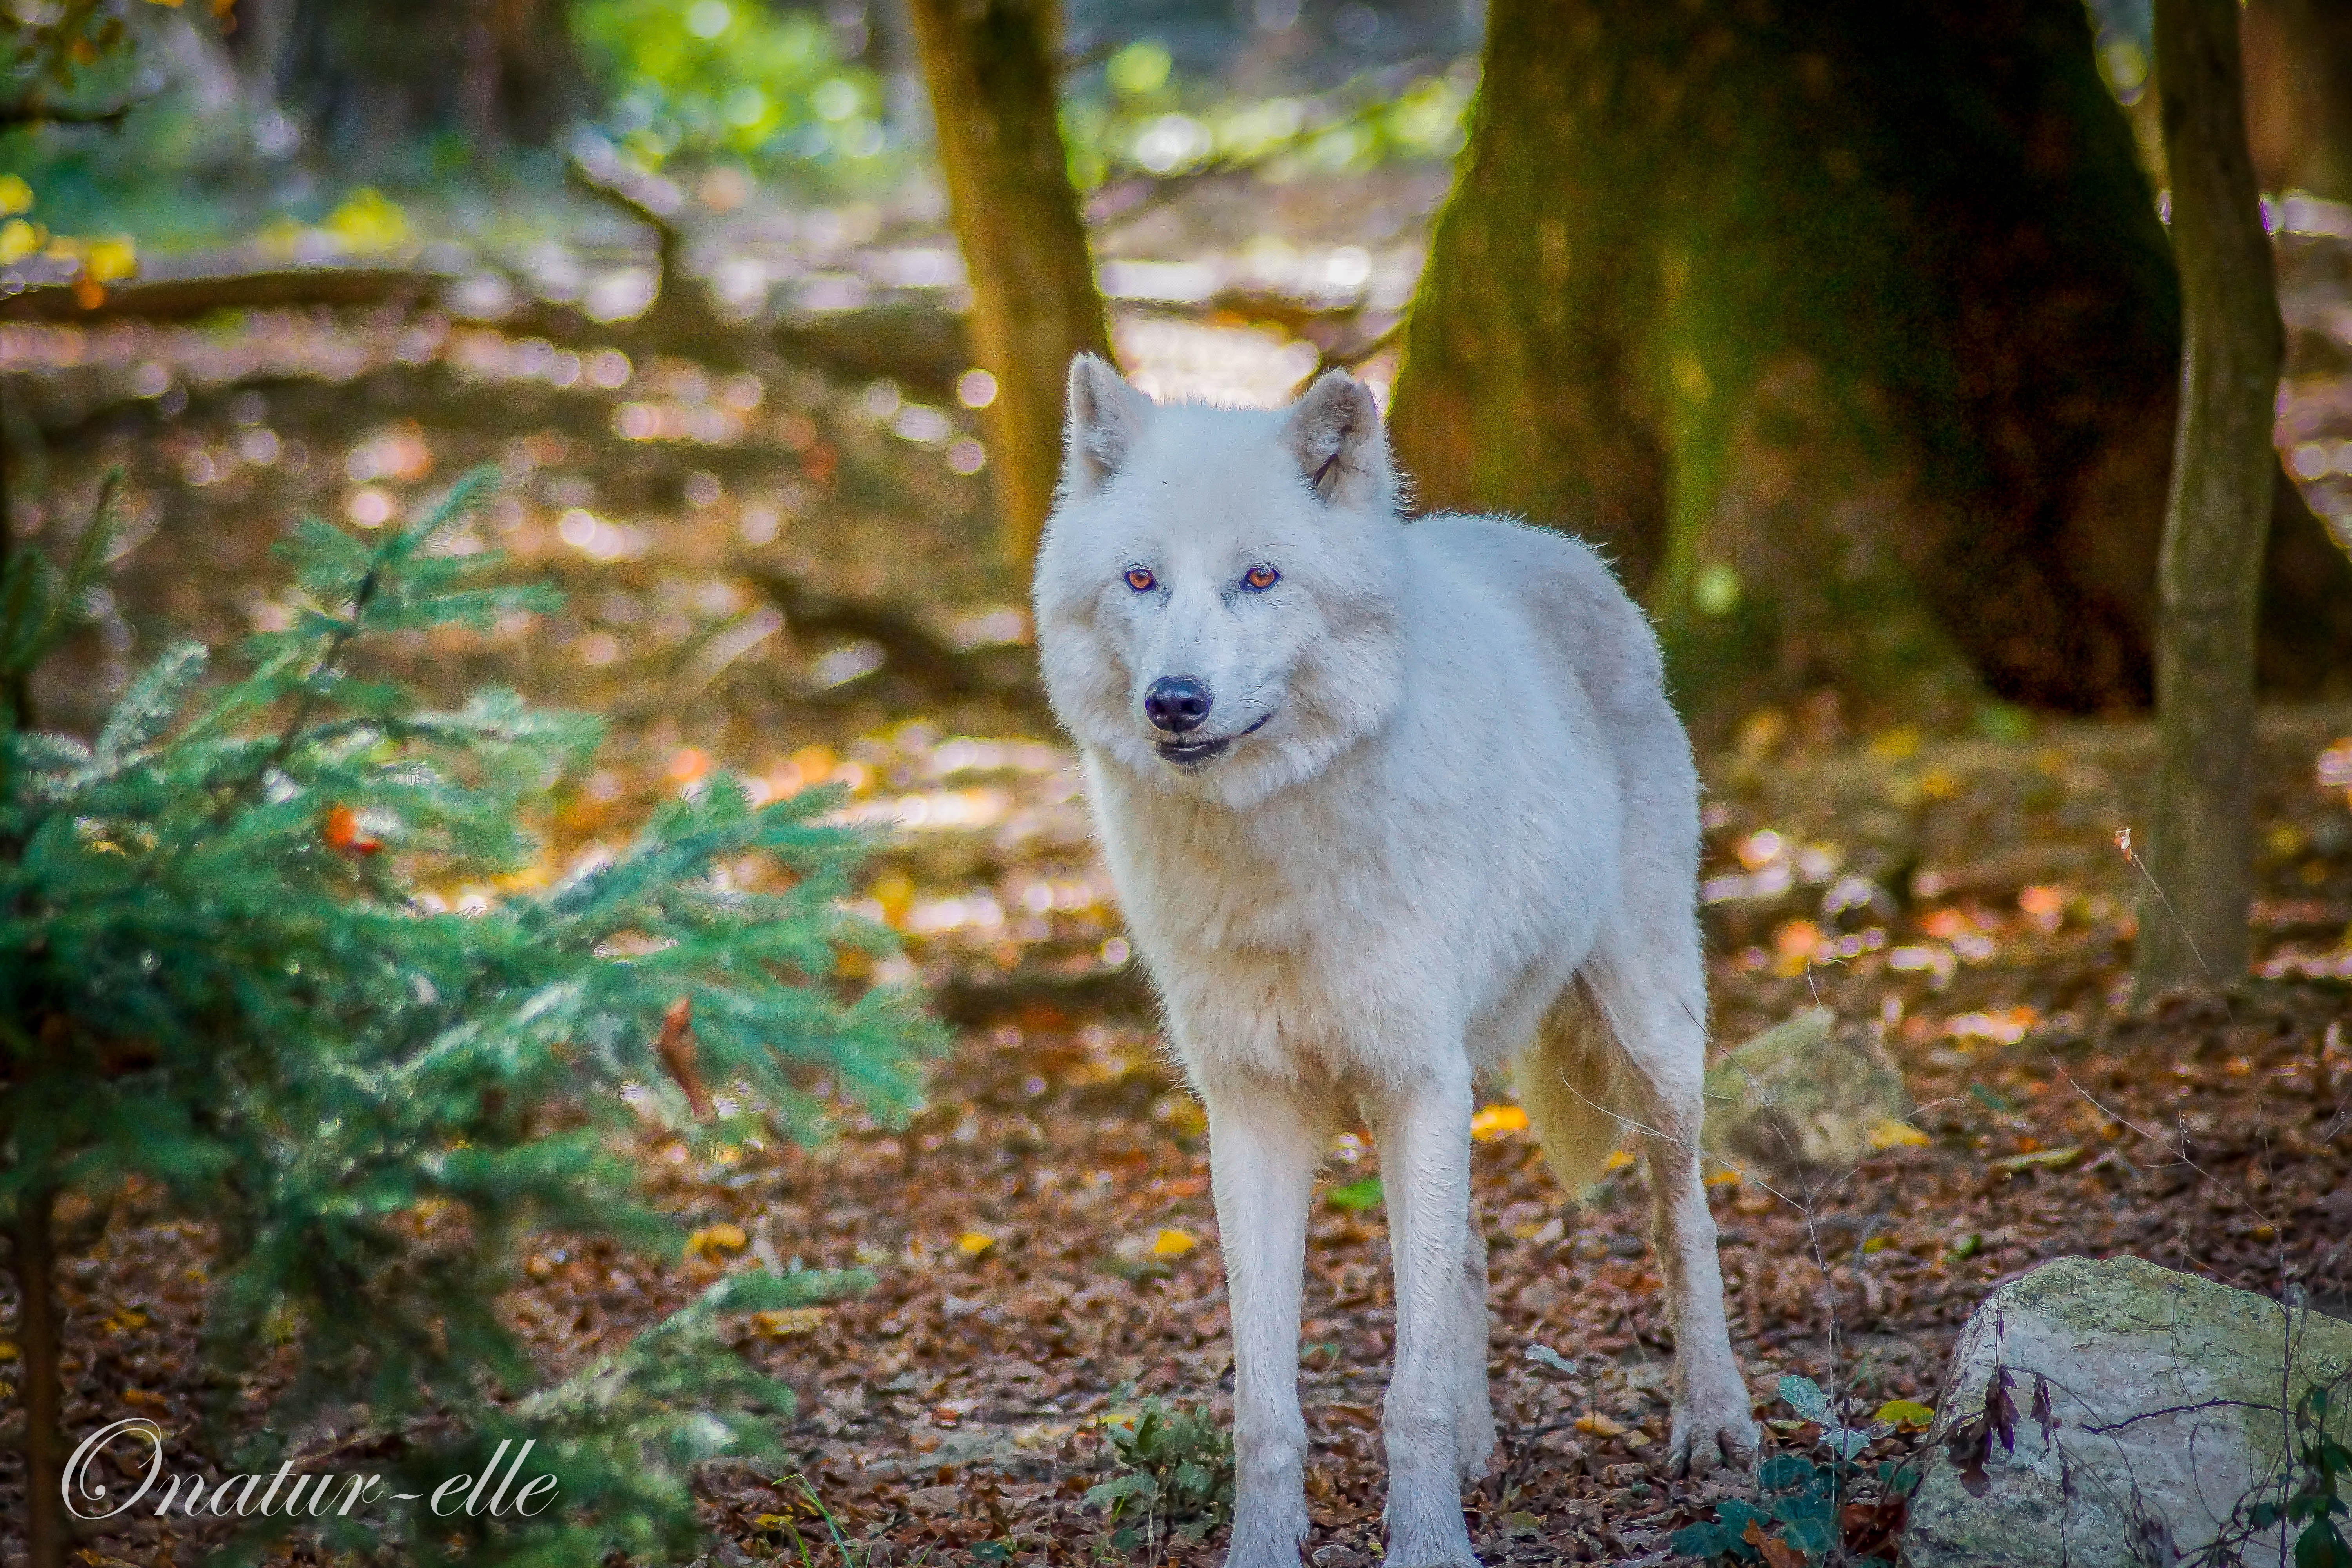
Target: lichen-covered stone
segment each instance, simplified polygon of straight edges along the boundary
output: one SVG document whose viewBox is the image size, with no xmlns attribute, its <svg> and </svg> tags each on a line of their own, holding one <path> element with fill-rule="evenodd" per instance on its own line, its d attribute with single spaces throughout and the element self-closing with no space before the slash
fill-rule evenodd
<svg viewBox="0 0 2352 1568">
<path fill-rule="evenodd" d="M 1873 1151 L 1872 1134 L 1906 1116 L 1911 1107 L 1900 1073 L 1877 1037 L 1864 1025 L 1841 1022 L 1830 1008 L 1813 1008 L 1797 1014 L 1733 1050 L 1706 1077 L 1707 1109 L 1703 1139 L 1707 1151 L 1739 1167 L 1783 1174 L 1798 1168 L 1822 1170 L 1851 1164 Z"/>
<path fill-rule="evenodd" d="M 2245 1563 L 2283 1562 L 2279 1530 L 2254 1531 L 2247 1515 L 2261 1489 L 2279 1475 L 2287 1449 L 2292 1411 L 2310 1387 L 2343 1379 L 2352 1368 L 2352 1324 L 2126 1257 L 2110 1260 L 2060 1258 L 2000 1288 L 1979 1306 L 1960 1336 L 1903 1547 L 1911 1568 L 2134 1568 L 2189 1559 L 2227 1532 Z M 1987 1422 L 1988 1396 L 1999 1390 L 2012 1411 Z M 2341 1398 L 2330 1428 L 2352 1426 Z M 1967 1457 L 1981 1457 L 1975 1478 Z"/>
</svg>

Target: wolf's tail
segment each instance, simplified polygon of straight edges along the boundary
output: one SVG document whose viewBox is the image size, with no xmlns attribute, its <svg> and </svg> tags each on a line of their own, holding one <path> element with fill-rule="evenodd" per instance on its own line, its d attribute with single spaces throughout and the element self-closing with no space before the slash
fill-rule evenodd
<svg viewBox="0 0 2352 1568">
<path fill-rule="evenodd" d="M 1623 1124 L 1612 1113 L 1615 1104 L 1614 1053 L 1603 1016 L 1580 984 L 1571 984 L 1545 1014 L 1533 1037 L 1513 1061 L 1511 1074 L 1517 1100 L 1527 1112 L 1548 1161 L 1570 1198 L 1578 1198 L 1601 1173 L 1605 1162 L 1620 1142 Z"/>
</svg>

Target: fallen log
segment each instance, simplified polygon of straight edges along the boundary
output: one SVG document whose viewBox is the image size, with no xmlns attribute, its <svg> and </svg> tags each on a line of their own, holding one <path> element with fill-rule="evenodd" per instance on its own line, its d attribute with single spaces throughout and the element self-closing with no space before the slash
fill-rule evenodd
<svg viewBox="0 0 2352 1568">
<path fill-rule="evenodd" d="M 135 280 L 108 285 L 101 299 L 87 305 L 69 284 L 37 284 L 0 299 L 0 321 L 93 326 L 117 321 L 179 322 L 241 310 L 331 309 L 439 310 L 515 336 L 538 336 L 572 348 L 614 347 L 635 357 L 667 353 L 727 368 L 756 368 L 767 359 L 814 368 L 847 382 L 888 377 L 917 397 L 945 402 L 970 364 L 961 318 L 933 304 L 898 300 L 842 312 L 726 321 L 706 305 L 698 284 L 688 288 L 696 304 L 666 310 L 657 305 L 638 318 L 603 323 L 567 305 L 529 299 L 499 315 L 477 317 L 449 308 L 461 278 L 415 268 L 353 263 Z"/>
</svg>

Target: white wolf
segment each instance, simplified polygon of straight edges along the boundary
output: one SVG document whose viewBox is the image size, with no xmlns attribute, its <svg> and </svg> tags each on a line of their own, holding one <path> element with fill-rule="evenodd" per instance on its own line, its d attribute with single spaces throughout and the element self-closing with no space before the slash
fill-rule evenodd
<svg viewBox="0 0 2352 1568">
<path fill-rule="evenodd" d="M 1395 1268 L 1396 1364 L 1384 1407 L 1390 1568 L 1473 1563 L 1459 1483 L 1485 1473 L 1495 1434 L 1486 1385 L 1486 1250 L 1467 1184 L 1474 1081 L 1507 1058 L 1549 1160 L 1572 1194 L 1593 1178 L 1624 1121 L 1641 1129 L 1676 1351 L 1670 1459 L 1676 1471 L 1751 1460 L 1757 1431 L 1727 1332 L 1715 1233 L 1696 1165 L 1707 996 L 1696 921 L 1696 780 L 1687 739 L 1664 694 L 1654 634 L 1600 559 L 1580 542 L 1497 519 L 1437 514 L 1405 522 L 1377 409 L 1365 386 L 1335 371 L 1279 413 L 1155 405 L 1097 358 L 1072 364 L 1062 487 L 1039 550 L 1034 596 L 1044 671 L 1055 710 L 1081 747 L 1091 805 L 1130 928 L 1163 999 L 1177 1054 L 1205 1104 L 1234 1340 L 1237 1500 L 1229 1564 L 1294 1566 L 1307 1526 L 1297 1372 L 1304 1242 L 1316 1171 L 1349 1101 L 1365 1113 L 1381 1153 Z"/>
</svg>

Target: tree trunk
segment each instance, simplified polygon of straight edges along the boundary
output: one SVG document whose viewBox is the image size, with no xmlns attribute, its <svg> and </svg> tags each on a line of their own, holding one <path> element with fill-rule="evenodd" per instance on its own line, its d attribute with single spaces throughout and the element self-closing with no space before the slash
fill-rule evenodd
<svg viewBox="0 0 2352 1568">
<path fill-rule="evenodd" d="M 2251 147 L 2260 188 L 2270 191 L 2301 189 L 2338 201 L 2352 201 L 2352 7 L 2338 0 L 2248 0 L 2242 14 L 2245 88 Z"/>
<path fill-rule="evenodd" d="M 275 68 L 281 102 L 302 117 L 326 150 L 354 168 L 397 154 L 404 144 L 438 131 L 459 131 L 481 152 L 501 144 L 539 145 L 549 141 L 585 106 L 586 87 L 562 0 L 287 0 L 293 11 Z"/>
<path fill-rule="evenodd" d="M 17 1286 L 23 1404 L 28 1422 L 24 1448 L 27 1498 L 28 1568 L 64 1568 L 68 1541 L 67 1520 L 61 1489 L 65 1458 L 60 1336 L 56 1290 L 56 1258 L 53 1230 L 54 1189 L 37 1187 L 18 1192 L 11 1231 L 10 1266 Z"/>
<path fill-rule="evenodd" d="M 971 289 L 970 324 L 977 360 L 996 381 L 995 399 L 984 408 L 1005 558 L 1024 574 L 1057 480 L 1066 367 L 1078 352 L 1108 353 L 1106 321 L 1058 128 L 1052 45 L 1056 30 L 1051 0 L 911 0 L 910 14 L 932 104 L 940 153 Z"/>
<path fill-rule="evenodd" d="M 2161 121 L 2171 183 L 2171 225 L 2187 320 L 2180 408 L 2162 548 L 2157 677 L 2160 763 L 2146 860 L 2153 887 L 2140 911 L 2137 981 L 2142 994 L 2203 978 L 2227 985 L 2246 969 L 2253 847 L 2252 790 L 2256 626 L 2275 467 L 2271 431 L 2284 337 L 2247 139 L 2236 0 L 2155 0 Z"/>
<path fill-rule="evenodd" d="M 2075 711 L 2141 707 L 2150 696 L 2162 489 L 2176 401 L 2179 296 L 2129 129 L 2097 76 L 2081 8 L 2053 0 L 1995 0 L 1892 8 L 1875 0 L 1664 7 L 1640 0 L 1494 0 L 1472 136 L 1407 331 L 1394 421 L 1398 453 L 1429 505 L 1512 510 L 1581 531 L 1605 548 L 1658 617 L 1685 703 L 1717 717 L 1828 685 L 1887 717 L 1960 716 L 1984 694 Z M 2278 616 L 2279 668 L 2308 680 L 2346 651 L 2334 623 Z M 2332 546 L 2318 557 L 2324 595 L 2352 597 L 2352 568 Z"/>
</svg>

